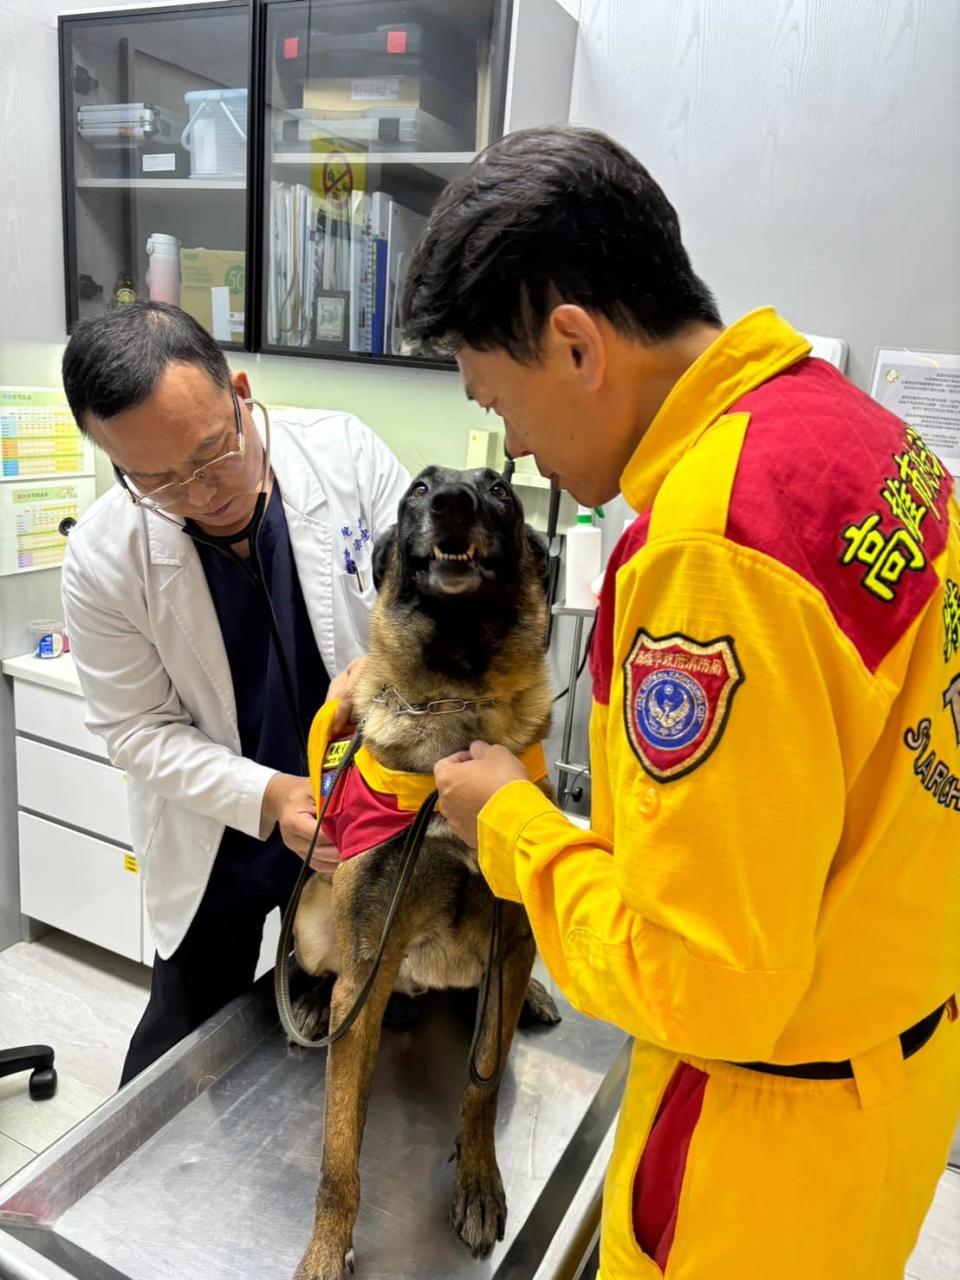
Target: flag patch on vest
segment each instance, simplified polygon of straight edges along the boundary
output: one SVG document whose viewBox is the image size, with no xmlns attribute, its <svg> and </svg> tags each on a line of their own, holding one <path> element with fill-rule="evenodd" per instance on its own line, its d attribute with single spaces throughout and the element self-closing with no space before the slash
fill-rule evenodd
<svg viewBox="0 0 960 1280">
<path fill-rule="evenodd" d="M 702 643 L 679 633 L 657 638 L 640 628 L 624 665 L 624 711 L 627 734 L 634 752 L 644 770 L 655 779 L 666 782 L 684 776 L 700 765 L 717 745 L 725 727 L 735 691 L 744 680 L 732 637 L 722 637 Z"/>
</svg>

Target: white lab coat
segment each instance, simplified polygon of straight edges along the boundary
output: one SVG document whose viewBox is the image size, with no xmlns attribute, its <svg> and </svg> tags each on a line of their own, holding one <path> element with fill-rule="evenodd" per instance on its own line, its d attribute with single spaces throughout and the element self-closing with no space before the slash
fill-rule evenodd
<svg viewBox="0 0 960 1280">
<path fill-rule="evenodd" d="M 86 512 L 70 534 L 62 578 L 65 620 L 86 703 L 88 728 L 104 739 L 110 760 L 126 772 L 133 849 L 144 870 L 146 908 L 158 950 L 165 959 L 177 949 L 199 905 L 226 825 L 260 838 L 262 794 L 274 771 L 242 756 L 231 672 L 202 565 L 193 542 L 168 522 L 135 507 L 118 484 Z M 390 451 L 359 419 L 336 411 L 278 410 L 271 414 L 271 463 L 282 499 L 303 596 L 321 657 L 331 678 L 365 650 L 374 595 L 370 562 L 374 538 L 396 520 L 398 503 L 410 479 Z M 354 538 L 360 518 L 372 536 L 356 552 Z M 345 569 L 345 547 L 356 562 L 362 583 Z"/>
</svg>

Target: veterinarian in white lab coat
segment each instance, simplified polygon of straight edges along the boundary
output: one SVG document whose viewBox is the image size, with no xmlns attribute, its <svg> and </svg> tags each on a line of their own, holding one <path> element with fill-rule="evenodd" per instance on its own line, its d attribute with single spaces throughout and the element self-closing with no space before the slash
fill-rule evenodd
<svg viewBox="0 0 960 1280">
<path fill-rule="evenodd" d="M 139 303 L 78 325 L 63 358 L 64 387 L 78 424 L 111 457 L 119 482 L 96 502 L 70 534 L 63 579 L 65 617 L 93 731 L 104 738 L 111 761 L 126 772 L 133 846 L 144 872 L 147 910 L 157 947 L 150 1002 L 134 1035 L 122 1075 L 125 1082 L 251 984 L 267 915 L 286 903 L 316 818 L 266 608 L 250 577 L 250 524 L 261 493 L 261 528 L 255 544 L 289 667 L 302 734 L 329 691 L 331 680 L 364 652 L 374 592 L 370 564 L 374 536 L 393 522 L 409 477 L 388 449 L 357 418 L 338 412 L 291 410 L 271 415 L 267 456 L 264 411 L 254 405 L 245 373 L 231 374 L 219 346 L 188 316 L 171 306 Z"/>
</svg>

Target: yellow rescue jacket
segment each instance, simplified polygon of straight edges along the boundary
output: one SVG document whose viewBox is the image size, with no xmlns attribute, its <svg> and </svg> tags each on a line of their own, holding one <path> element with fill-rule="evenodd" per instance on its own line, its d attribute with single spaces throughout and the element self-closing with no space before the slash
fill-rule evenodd
<svg viewBox="0 0 960 1280">
<path fill-rule="evenodd" d="M 525 903 L 543 960 L 573 1005 L 663 1049 L 705 1060 L 789 1063 L 850 1059 L 894 1037 L 947 999 L 960 981 L 960 547 L 952 480 L 918 435 L 810 353 L 809 344 L 771 310 L 763 308 L 725 330 L 675 385 L 622 475 L 622 492 L 640 515 L 622 539 L 606 572 L 592 657 L 594 703 L 591 721 L 592 829 L 583 833 L 526 781 L 513 782 L 493 796 L 479 818 L 479 866 L 496 894 Z M 646 1134 L 621 1135 L 618 1163 L 634 1169 Z M 630 1231 L 624 1213 L 608 1229 Z"/>
</svg>

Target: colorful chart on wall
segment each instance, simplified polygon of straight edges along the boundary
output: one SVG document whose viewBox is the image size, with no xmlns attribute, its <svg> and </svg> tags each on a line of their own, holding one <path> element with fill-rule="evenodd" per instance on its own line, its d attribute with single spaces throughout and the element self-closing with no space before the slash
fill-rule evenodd
<svg viewBox="0 0 960 1280">
<path fill-rule="evenodd" d="M 0 477 L 4 480 L 30 479 L 45 476 L 93 474 L 94 469 L 93 445 L 79 431 L 61 390 L 51 388 L 0 386 Z"/>
<path fill-rule="evenodd" d="M 67 516 L 76 519 L 95 499 L 95 478 L 91 476 L 23 483 L 17 482 L 0 484 L 0 576 L 58 567 L 64 560 L 67 538 L 58 530 L 61 523 Z"/>
<path fill-rule="evenodd" d="M 66 538 L 60 531 L 60 523 L 67 517 L 77 518 L 95 499 L 94 454 L 92 443 L 81 436 L 60 388 L 4 386 L 0 388 L 0 576 L 60 567 L 66 550 Z"/>
</svg>

